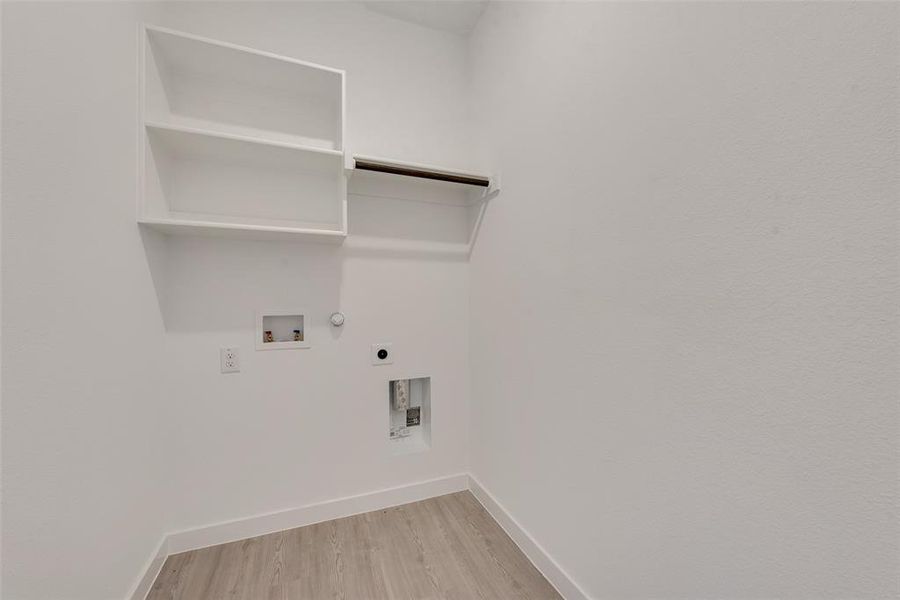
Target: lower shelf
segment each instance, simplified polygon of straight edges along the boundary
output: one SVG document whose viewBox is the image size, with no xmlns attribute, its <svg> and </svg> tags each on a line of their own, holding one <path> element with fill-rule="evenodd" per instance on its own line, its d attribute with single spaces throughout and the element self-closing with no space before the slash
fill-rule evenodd
<svg viewBox="0 0 900 600">
<path fill-rule="evenodd" d="M 200 235 L 249 239 L 262 239 L 266 240 L 279 239 L 341 244 L 346 237 L 346 233 L 340 230 L 312 229 L 262 225 L 250 225 L 201 221 L 193 221 L 173 219 L 140 219 L 139 224 L 170 235 Z"/>
</svg>

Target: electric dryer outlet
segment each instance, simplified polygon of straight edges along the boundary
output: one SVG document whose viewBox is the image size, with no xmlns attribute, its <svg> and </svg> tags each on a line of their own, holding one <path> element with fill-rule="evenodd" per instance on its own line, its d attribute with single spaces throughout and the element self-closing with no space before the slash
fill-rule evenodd
<svg viewBox="0 0 900 600">
<path fill-rule="evenodd" d="M 380 343 L 378 344 L 372 344 L 371 349 L 371 361 L 373 365 L 378 365 L 393 364 L 393 352 L 391 343 Z"/>
</svg>

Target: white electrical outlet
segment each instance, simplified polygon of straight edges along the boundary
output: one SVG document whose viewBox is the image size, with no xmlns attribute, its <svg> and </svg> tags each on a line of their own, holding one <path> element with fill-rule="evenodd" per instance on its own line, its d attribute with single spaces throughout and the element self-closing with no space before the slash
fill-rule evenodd
<svg viewBox="0 0 900 600">
<path fill-rule="evenodd" d="M 391 343 L 382 343 L 380 344 L 373 344 L 371 347 L 371 360 L 373 365 L 393 364 L 393 352 Z"/>
<path fill-rule="evenodd" d="M 221 373 L 229 373 L 240 372 L 240 359 L 239 348 L 233 347 L 229 348 L 220 348 L 220 359 Z"/>
</svg>

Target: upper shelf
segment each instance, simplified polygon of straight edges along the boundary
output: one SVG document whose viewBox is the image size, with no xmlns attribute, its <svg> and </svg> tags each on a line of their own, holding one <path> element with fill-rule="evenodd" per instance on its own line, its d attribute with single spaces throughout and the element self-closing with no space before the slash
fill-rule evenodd
<svg viewBox="0 0 900 600">
<path fill-rule="evenodd" d="M 339 151 L 296 143 L 294 140 L 284 140 L 278 137 L 253 135 L 228 131 L 215 127 L 206 127 L 192 126 L 181 120 L 159 121 L 145 120 L 145 128 L 151 133 L 155 131 L 173 138 L 181 137 L 187 139 L 194 137 L 202 137 L 239 142 L 245 142 L 244 147 L 250 149 L 251 155 L 256 144 L 264 147 L 256 151 L 260 155 L 265 152 L 265 148 L 274 148 L 294 151 L 320 157 L 331 157 L 329 164 L 340 163 L 344 153 Z M 319 171 L 318 167 L 312 168 Z"/>
<path fill-rule="evenodd" d="M 245 237 L 307 239 L 340 243 L 347 234 L 346 178 L 344 168 L 343 135 L 344 72 L 277 55 L 147 25 L 142 38 L 141 133 L 141 195 L 138 221 L 168 233 L 227 235 Z"/>
<path fill-rule="evenodd" d="M 145 27 L 144 56 L 144 114 L 148 120 L 179 123 L 259 138 L 276 139 L 300 145 L 341 151 L 343 147 L 343 114 L 344 72 L 278 55 L 152 26 Z"/>
</svg>

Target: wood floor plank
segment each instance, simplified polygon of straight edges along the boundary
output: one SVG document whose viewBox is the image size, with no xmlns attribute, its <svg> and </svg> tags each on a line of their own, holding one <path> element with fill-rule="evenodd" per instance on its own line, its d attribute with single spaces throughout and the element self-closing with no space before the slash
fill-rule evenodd
<svg viewBox="0 0 900 600">
<path fill-rule="evenodd" d="M 371 524 L 364 514 L 335 521 L 336 535 L 343 550 L 344 566 L 344 574 L 342 594 L 346 598 L 386 598 L 387 594 L 381 569 L 378 560 L 378 547 L 371 531 Z"/>
<path fill-rule="evenodd" d="M 436 498 L 436 510 L 447 525 L 447 533 L 448 541 L 464 559 L 467 572 L 486 597 L 510 599 L 522 597 L 505 572 L 499 569 L 479 536 L 474 535 L 469 522 L 457 507 L 451 495 Z"/>
<path fill-rule="evenodd" d="M 272 588 L 280 585 L 281 558 L 280 554 L 283 541 L 283 532 L 252 538 L 244 541 L 241 547 L 241 553 L 239 566 L 240 572 L 232 590 L 232 597 L 244 600 L 255 600 L 266 597 L 272 593 Z"/>
<path fill-rule="evenodd" d="M 284 544 L 286 592 L 287 598 L 342 598 L 342 574 L 343 568 L 341 552 L 336 535 L 336 528 L 334 520 L 309 526 L 286 531 Z"/>
<path fill-rule="evenodd" d="M 411 540 L 411 536 L 405 524 L 404 506 L 374 512 L 368 514 L 374 536 L 378 544 L 377 553 L 387 592 L 387 597 L 396 600 L 434 599 L 439 597 L 437 590 L 427 575 L 423 555 Z"/>
<path fill-rule="evenodd" d="M 166 600 L 178 597 L 181 593 L 186 567 L 191 561 L 194 555 L 191 553 L 182 553 L 171 556 L 167 558 L 148 595 L 147 600 Z"/>
<path fill-rule="evenodd" d="M 436 503 L 433 499 L 407 505 L 406 510 L 412 517 L 416 543 L 420 545 L 436 585 L 441 592 L 441 596 L 448 600 L 475 600 L 488 598 L 481 587 L 470 577 L 463 559 L 458 554 L 458 550 L 450 544 L 445 524 L 436 509 Z"/>
<path fill-rule="evenodd" d="M 214 577 L 218 568 L 222 553 L 228 550 L 225 545 L 202 549 L 197 551 L 185 573 L 183 590 L 178 598 L 205 597 L 212 598 L 216 588 L 221 586 L 223 577 L 227 577 L 227 572 L 221 573 L 218 578 Z"/>
<path fill-rule="evenodd" d="M 456 509 L 454 513 L 459 520 L 464 521 L 469 525 L 472 536 L 479 539 L 496 566 L 514 589 L 519 597 L 535 599 L 558 598 L 557 592 L 514 543 L 500 526 L 470 493 L 462 493 L 448 496 L 443 499 Z"/>
<path fill-rule="evenodd" d="M 559 595 L 469 492 L 460 492 L 428 500 L 174 555 L 167 559 L 146 600 L 558 600 Z"/>
</svg>

